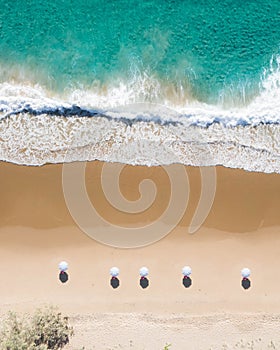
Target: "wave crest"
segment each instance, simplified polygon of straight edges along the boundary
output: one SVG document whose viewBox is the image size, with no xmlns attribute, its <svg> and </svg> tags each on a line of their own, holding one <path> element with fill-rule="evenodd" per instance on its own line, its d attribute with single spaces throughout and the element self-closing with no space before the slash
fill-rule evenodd
<svg viewBox="0 0 280 350">
<path fill-rule="evenodd" d="M 133 164 L 150 165 L 171 164 L 175 161 L 171 154 L 176 154 L 176 158 L 182 164 L 198 166 L 222 164 L 229 167 L 242 168 L 252 171 L 280 172 L 280 78 L 280 56 L 274 56 L 271 60 L 269 68 L 263 74 L 261 82 L 261 93 L 247 106 L 226 109 L 217 105 L 209 105 L 194 101 L 183 104 L 184 97 L 179 102 L 168 98 L 168 93 L 164 96 L 161 91 L 161 84 L 152 77 L 144 76 L 128 85 L 121 82 L 116 86 L 106 89 L 101 96 L 93 91 L 75 90 L 63 95 L 54 95 L 37 85 L 22 85 L 11 83 L 0 83 L 0 159 L 20 164 L 35 165 L 63 162 L 67 152 L 69 161 L 102 160 Z M 143 102 L 149 99 L 158 100 L 162 103 Z M 129 104 L 139 100 L 144 100 L 140 103 Z M 162 149 L 171 149 L 170 154 Z"/>
</svg>

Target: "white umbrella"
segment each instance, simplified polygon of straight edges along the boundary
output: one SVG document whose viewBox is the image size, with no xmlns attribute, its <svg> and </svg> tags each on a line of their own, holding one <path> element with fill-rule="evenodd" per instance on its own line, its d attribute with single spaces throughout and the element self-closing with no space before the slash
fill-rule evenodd
<svg viewBox="0 0 280 350">
<path fill-rule="evenodd" d="M 243 278 L 248 278 L 250 276 L 251 272 L 249 268 L 244 268 L 241 270 L 241 274 Z"/>
<path fill-rule="evenodd" d="M 68 263 L 64 261 L 61 261 L 59 264 L 59 269 L 64 272 L 68 269 Z"/>
<path fill-rule="evenodd" d="M 110 275 L 113 277 L 117 277 L 118 276 L 120 272 L 119 268 L 115 267 L 112 267 L 110 270 Z"/>
<path fill-rule="evenodd" d="M 191 276 L 192 270 L 190 266 L 184 266 L 182 270 L 182 274 L 185 276 L 188 276 L 189 278 L 190 274 Z"/>
<path fill-rule="evenodd" d="M 149 271 L 147 267 L 144 267 L 140 268 L 139 272 L 141 277 L 146 277 L 149 273 Z"/>
</svg>

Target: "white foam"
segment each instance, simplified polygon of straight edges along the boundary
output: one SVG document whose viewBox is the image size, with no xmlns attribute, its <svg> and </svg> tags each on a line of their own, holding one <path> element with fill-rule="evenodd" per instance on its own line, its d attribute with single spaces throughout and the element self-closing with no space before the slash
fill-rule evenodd
<svg viewBox="0 0 280 350">
<path fill-rule="evenodd" d="M 128 82 L 119 82 L 107 87 L 106 91 L 100 92 L 85 90 L 76 90 L 72 92 L 67 96 L 67 100 L 79 105 L 101 109 L 107 114 L 115 118 L 119 117 L 134 118 L 139 116 L 139 106 L 141 105 L 144 109 L 141 113 L 147 117 L 151 111 L 144 110 L 147 103 L 160 105 L 170 110 L 159 116 L 164 120 L 170 120 L 170 113 L 172 120 L 178 120 L 179 115 L 185 125 L 192 124 L 202 126 L 207 126 L 215 121 L 219 122 L 227 126 L 234 126 L 242 124 L 248 124 L 257 125 L 260 123 L 280 123 L 280 56 L 276 55 L 271 58 L 269 69 L 264 70 L 260 82 L 260 89 L 261 93 L 252 101 L 247 105 L 225 108 L 221 105 L 212 105 L 206 104 L 192 100 L 182 92 L 183 88 L 174 89 L 172 85 L 168 87 L 154 77 L 146 74 L 140 74 Z M 138 108 L 133 108 L 137 104 Z M 126 106 L 125 110 L 122 106 Z"/>
<path fill-rule="evenodd" d="M 46 108 L 53 108 L 62 106 L 69 107 L 74 104 L 85 108 L 101 110 L 115 117 L 135 118 L 139 113 L 139 108 L 135 111 L 133 107 L 135 104 L 142 105 L 150 104 L 161 105 L 184 117 L 190 122 L 204 127 L 215 120 L 227 125 L 236 125 L 242 123 L 259 124 L 260 122 L 271 123 L 279 122 L 280 96 L 280 55 L 271 57 L 269 68 L 264 70 L 260 82 L 260 93 L 249 105 L 226 109 L 219 105 L 210 105 L 191 100 L 182 87 L 175 88 L 172 84 L 168 85 L 151 75 L 137 71 L 130 81 L 115 80 L 105 87 L 93 82 L 91 90 L 84 88 L 68 90 L 60 94 L 49 91 L 36 84 L 27 83 L 0 83 L 0 108 L 8 112 L 29 106 L 35 110 Z M 159 115 L 163 120 L 168 119 L 168 115 Z M 123 106 L 132 106 L 124 111 Z"/>
<path fill-rule="evenodd" d="M 128 125 L 120 121 L 107 119 L 102 117 L 92 118 L 66 118 L 46 115 L 34 116 L 26 114 L 12 116 L 1 121 L 0 126 L 0 159 L 20 164 L 37 165 L 42 165 L 46 163 L 56 163 L 76 161 L 97 160 L 125 163 L 136 165 L 154 165 L 179 163 L 197 166 L 222 164 L 229 167 L 246 169 L 251 171 L 274 172 L 280 172 L 280 125 L 241 126 L 228 128 L 220 124 L 213 124 L 207 128 L 192 126 L 185 128 L 180 125 L 168 125 L 164 126 L 153 122 L 141 122 Z"/>
<path fill-rule="evenodd" d="M 0 126 L 0 159 L 20 164 L 41 165 L 48 163 L 58 163 L 66 161 L 98 160 L 120 162 L 129 164 L 154 165 L 178 163 L 197 166 L 214 165 L 221 164 L 228 167 L 241 168 L 251 171 L 274 172 L 280 173 L 280 59 L 278 55 L 271 60 L 269 69 L 264 72 L 261 83 L 262 93 L 247 106 L 226 110 L 219 106 L 212 106 L 192 101 L 181 100 L 177 103 L 163 95 L 160 83 L 155 78 L 144 75 L 126 85 L 120 82 L 102 92 L 77 90 L 55 97 L 38 85 L 31 86 L 8 83 L 0 84 L 0 109 L 2 110 Z M 61 107 L 70 108 L 74 104 L 92 109 L 98 108 L 113 119 L 101 117 L 84 118 L 41 115 L 33 115 L 26 113 L 15 114 L 5 118 L 10 113 L 29 108 L 37 111 Z M 122 122 L 122 117 L 139 120 L 131 124 Z M 161 101 L 161 104 L 153 102 L 146 103 L 148 99 Z"/>
</svg>

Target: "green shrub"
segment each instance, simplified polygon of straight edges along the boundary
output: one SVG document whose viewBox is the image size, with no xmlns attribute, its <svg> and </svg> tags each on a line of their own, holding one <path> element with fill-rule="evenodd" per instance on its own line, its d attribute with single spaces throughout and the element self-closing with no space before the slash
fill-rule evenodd
<svg viewBox="0 0 280 350">
<path fill-rule="evenodd" d="M 70 338 L 73 334 L 73 328 L 68 323 L 68 318 L 63 316 L 55 309 L 51 307 L 43 310 L 39 309 L 35 313 L 29 320 L 25 317 L 19 317 L 14 313 L 10 312 L 0 335 L 0 350 L 45 350 L 50 349 L 55 350 L 62 349 L 65 345 L 69 343 Z"/>
<path fill-rule="evenodd" d="M 30 345 L 28 330 L 25 323 L 21 320 L 19 320 L 15 313 L 10 312 L 7 319 L 3 329 L 0 335 L 0 349 L 12 350 L 19 349 L 23 350 L 28 349 L 32 349 L 28 346 Z"/>
</svg>

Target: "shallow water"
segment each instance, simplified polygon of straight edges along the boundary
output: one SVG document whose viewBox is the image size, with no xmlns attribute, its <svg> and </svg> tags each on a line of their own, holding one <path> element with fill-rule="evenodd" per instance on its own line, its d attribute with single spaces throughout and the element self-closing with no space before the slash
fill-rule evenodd
<svg viewBox="0 0 280 350">
<path fill-rule="evenodd" d="M 82 0 L 78 2 L 70 1 L 17 1 L 1 1 L 0 26 L 0 142 L 0 159 L 14 162 L 35 165 L 64 160 L 56 152 L 67 149 L 73 150 L 71 158 L 67 152 L 67 161 L 91 159 L 111 160 L 134 164 L 168 164 L 174 162 L 196 165 L 222 164 L 232 167 L 242 167 L 249 170 L 278 171 L 278 127 L 280 116 L 280 2 L 275 0 L 267 3 L 259 1 L 151 1 L 110 1 Z M 201 157 L 193 140 L 205 144 L 212 157 Z M 160 157 L 152 154 L 151 144 L 165 143 Z M 99 153 L 88 149 L 85 154 L 80 151 L 90 144 L 103 144 Z M 210 143 L 213 138 L 220 149 L 219 156 Z M 147 142 L 145 153 L 139 142 Z M 171 150 L 173 156 L 166 154 L 165 147 Z M 274 159 L 267 165 L 269 156 Z M 141 149 L 141 156 L 134 155 Z M 235 152 L 228 153 L 234 146 Z M 80 139 L 77 145 L 73 139 Z M 178 154 L 178 148 L 185 149 Z"/>
</svg>

